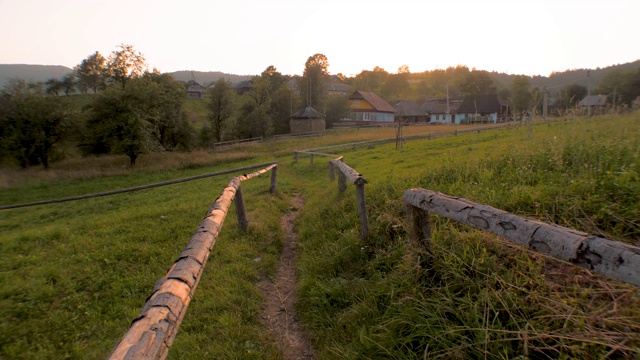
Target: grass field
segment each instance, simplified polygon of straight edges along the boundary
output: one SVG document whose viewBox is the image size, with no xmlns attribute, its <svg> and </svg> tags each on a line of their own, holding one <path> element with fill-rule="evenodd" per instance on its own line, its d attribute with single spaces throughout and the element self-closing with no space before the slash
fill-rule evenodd
<svg viewBox="0 0 640 360">
<path fill-rule="evenodd" d="M 214 358 L 278 359 L 280 355 L 257 318 L 264 300 L 255 285 L 261 273 L 272 277 L 284 237 L 278 223 L 293 194 L 300 193 L 306 203 L 297 224 L 300 235 L 299 311 L 306 326 L 311 330 L 320 358 L 387 358 L 402 359 L 443 358 L 630 358 L 640 356 L 640 295 L 637 289 L 528 252 L 496 238 L 440 218 L 435 218 L 433 254 L 425 266 L 424 254 L 408 245 L 401 195 L 407 188 L 422 187 L 466 198 L 519 214 L 638 245 L 640 214 L 640 114 L 534 126 L 531 137 L 523 126 L 434 140 L 408 141 L 399 151 L 391 144 L 372 147 L 339 149 L 346 163 L 362 173 L 371 183 L 366 187 L 371 233 L 369 241 L 360 241 L 353 186 L 339 196 L 336 183 L 328 183 L 326 160 L 292 162 L 292 151 L 393 136 L 393 129 L 354 130 L 325 136 L 231 147 L 209 152 L 141 156 L 136 169 L 129 169 L 126 158 L 69 159 L 53 165 L 51 171 L 2 169 L 0 173 L 0 205 L 104 191 L 173 179 L 274 160 L 279 161 L 277 197 L 268 194 L 269 178 L 260 177 L 243 184 L 251 230 L 241 233 L 234 216 L 229 215 L 169 356 L 173 359 Z M 139 312 L 154 283 L 174 261 L 230 175 L 121 195 L 0 212 L 0 317 L 0 358 L 105 358 Z M 437 127 L 407 127 L 404 134 L 444 130 Z"/>
</svg>

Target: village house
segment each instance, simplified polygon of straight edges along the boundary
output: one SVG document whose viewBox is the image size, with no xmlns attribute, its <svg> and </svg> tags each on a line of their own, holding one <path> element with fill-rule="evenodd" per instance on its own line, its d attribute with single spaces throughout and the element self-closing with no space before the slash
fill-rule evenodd
<svg viewBox="0 0 640 360">
<path fill-rule="evenodd" d="M 395 118 L 396 122 L 400 121 L 401 122 L 410 124 L 411 123 L 424 123 L 429 122 L 430 118 L 428 114 L 424 111 L 420 105 L 413 101 L 404 100 L 395 104 L 394 107 L 396 109 Z"/>
<path fill-rule="evenodd" d="M 290 116 L 290 134 L 296 134 L 322 132 L 326 131 L 326 123 L 324 115 L 319 112 L 310 106 L 308 106 L 303 109 L 295 113 Z"/>
<path fill-rule="evenodd" d="M 582 108 L 586 113 L 588 109 L 591 115 L 598 114 L 604 114 L 607 102 L 607 95 L 586 95 L 577 105 Z"/>
<path fill-rule="evenodd" d="M 457 124 L 480 123 L 495 123 L 505 121 L 508 111 L 508 105 L 504 102 L 495 94 L 481 95 L 451 98 L 444 98 L 430 99 L 424 102 L 421 107 L 421 111 L 430 116 L 430 123 Z"/>
<path fill-rule="evenodd" d="M 350 121 L 354 124 L 393 124 L 395 116 L 396 109 L 380 97 L 372 93 L 361 91 L 355 91 L 348 99 L 348 105 L 350 109 L 349 117 L 346 121 Z"/>
</svg>

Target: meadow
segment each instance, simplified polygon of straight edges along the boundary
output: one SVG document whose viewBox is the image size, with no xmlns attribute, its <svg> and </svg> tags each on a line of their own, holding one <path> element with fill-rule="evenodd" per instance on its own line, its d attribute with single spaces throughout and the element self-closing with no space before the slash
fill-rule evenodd
<svg viewBox="0 0 640 360">
<path fill-rule="evenodd" d="M 279 218 L 290 209 L 290 197 L 300 193 L 305 203 L 297 223 L 299 235 L 299 315 L 311 332 L 319 359 L 526 358 L 632 358 L 640 355 L 640 294 L 638 289 L 525 250 L 485 233 L 434 216 L 433 253 L 427 254 L 409 246 L 402 194 L 407 188 L 422 187 L 465 198 L 519 214 L 640 246 L 640 189 L 640 113 L 628 115 L 564 121 L 534 126 L 530 135 L 525 127 L 513 127 L 440 139 L 409 141 L 398 151 L 394 144 L 336 149 L 348 164 L 370 180 L 366 188 L 370 225 L 370 239 L 360 241 L 354 188 L 338 195 L 337 183 L 329 183 L 326 160 L 292 162 L 292 151 L 393 136 L 393 129 L 353 130 L 320 137 L 275 141 L 183 154 L 154 154 L 142 156 L 133 170 L 123 156 L 63 160 L 48 171 L 2 169 L 0 177 L 0 205 L 91 193 L 157 182 L 274 160 L 279 161 L 277 196 L 268 194 L 269 176 L 253 179 L 242 185 L 250 223 L 248 232 L 241 232 L 233 215 L 228 217 L 168 358 L 175 359 L 210 358 L 280 359 L 280 351 L 265 332 L 258 316 L 265 300 L 255 285 L 261 276 L 273 276 L 283 239 Z M 114 196 L 0 212 L 0 316 L 0 358 L 104 358 L 136 317 L 156 280 L 165 274 L 228 179 L 224 176 Z M 429 127 L 405 127 L 404 135 L 445 130 Z"/>
</svg>

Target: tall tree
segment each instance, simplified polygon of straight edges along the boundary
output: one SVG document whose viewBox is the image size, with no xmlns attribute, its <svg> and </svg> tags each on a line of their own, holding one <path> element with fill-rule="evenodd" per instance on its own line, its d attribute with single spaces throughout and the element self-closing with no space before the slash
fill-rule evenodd
<svg viewBox="0 0 640 360">
<path fill-rule="evenodd" d="M 466 78 L 459 88 L 461 92 L 466 95 L 478 95 L 495 94 L 497 90 L 496 86 L 494 86 L 493 81 L 490 75 L 487 71 L 482 71 L 472 70 L 466 77 Z"/>
<path fill-rule="evenodd" d="M 209 96 L 207 106 L 209 112 L 208 115 L 209 125 L 210 125 L 213 138 L 219 143 L 222 139 L 222 135 L 227 126 L 228 122 L 231 118 L 235 110 L 234 105 L 234 94 L 230 82 L 222 78 L 214 83 L 214 86 L 207 91 Z"/>
<path fill-rule="evenodd" d="M 120 84 L 124 88 L 127 81 L 133 78 L 141 77 L 147 69 L 147 65 L 144 56 L 131 45 L 123 44 L 119 45 L 119 49 L 111 53 L 108 59 L 107 68 L 108 75 L 111 82 Z"/>
<path fill-rule="evenodd" d="M 180 85 L 169 76 L 156 73 L 146 73 L 143 77 L 127 80 L 124 87 L 111 86 L 97 96 L 93 104 L 87 123 L 86 140 L 82 147 L 85 153 L 99 154 L 104 153 L 126 154 L 129 158 L 131 166 L 135 165 L 138 156 L 146 152 L 170 150 L 190 149 L 194 136 L 187 123 L 184 108 L 185 95 Z"/>
<path fill-rule="evenodd" d="M 51 78 L 45 82 L 46 92 L 47 94 L 52 95 L 58 96 L 60 91 L 63 91 L 63 85 L 62 81 L 56 78 Z"/>
<path fill-rule="evenodd" d="M 307 59 L 300 85 L 301 91 L 301 95 L 305 100 L 306 105 L 319 107 L 323 103 L 325 91 L 325 82 L 328 75 L 328 69 L 329 63 L 327 58 L 325 55 L 318 53 L 311 56 Z"/>
<path fill-rule="evenodd" d="M 74 72 L 78 80 L 78 86 L 81 91 L 86 92 L 87 89 L 92 89 L 94 93 L 96 93 L 104 88 L 107 75 L 106 59 L 97 51 L 85 59 L 78 65 L 74 67 Z"/>
<path fill-rule="evenodd" d="M 62 89 L 67 97 L 70 93 L 73 92 L 76 87 L 76 77 L 74 73 L 69 73 L 65 75 L 64 75 L 61 82 L 62 88 Z"/>
<path fill-rule="evenodd" d="M 518 116 L 529 110 L 532 101 L 531 90 L 530 82 L 528 77 L 524 75 L 518 75 L 513 79 L 511 87 L 511 93 L 512 95 L 511 100 L 514 112 Z"/>
<path fill-rule="evenodd" d="M 0 93 L 0 145 L 2 152 L 12 157 L 23 167 L 40 164 L 46 169 L 49 167 L 51 155 L 55 146 L 75 132 L 75 110 L 72 104 L 61 98 L 45 96 L 41 85 L 32 84 L 19 80 L 13 80 Z"/>
</svg>

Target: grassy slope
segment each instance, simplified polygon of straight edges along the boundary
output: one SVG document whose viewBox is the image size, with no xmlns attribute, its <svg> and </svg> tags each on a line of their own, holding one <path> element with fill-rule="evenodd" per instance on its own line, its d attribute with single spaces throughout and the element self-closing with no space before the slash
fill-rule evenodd
<svg viewBox="0 0 640 360">
<path fill-rule="evenodd" d="M 578 269 L 563 277 L 547 273 L 547 282 L 540 274 L 556 265 L 544 258 L 534 258 L 491 237 L 442 220 L 436 222 L 434 258 L 421 268 L 419 255 L 426 256 L 406 243 L 401 194 L 406 188 L 421 186 L 468 198 L 503 209 L 593 231 L 603 232 L 630 242 L 637 241 L 638 197 L 638 116 L 620 119 L 536 127 L 529 141 L 525 129 L 502 130 L 438 140 L 409 142 L 398 152 L 391 145 L 343 151 L 347 163 L 368 177 L 367 195 L 372 239 L 366 243 L 359 241 L 353 188 L 338 196 L 335 183 L 327 186 L 325 161 L 291 163 L 291 150 L 391 136 L 394 129 L 358 130 L 331 136 L 283 141 L 227 149 L 215 154 L 198 153 L 172 162 L 172 155 L 147 156 L 134 172 L 120 165 L 110 167 L 104 160 L 127 163 L 118 158 L 96 158 L 90 170 L 72 160 L 55 165 L 51 171 L 4 172 L 0 204 L 71 195 L 137 185 L 271 160 L 279 155 L 279 196 L 267 195 L 268 177 L 243 184 L 251 226 L 247 235 L 240 232 L 233 216 L 229 216 L 169 357 L 174 358 L 277 358 L 277 352 L 263 333 L 257 315 L 263 299 L 254 286 L 260 273 L 272 274 L 282 239 L 278 222 L 292 193 L 300 192 L 307 203 L 299 223 L 301 234 L 301 305 L 304 321 L 313 329 L 321 358 L 421 358 L 429 343 L 429 353 L 447 358 L 492 355 L 507 358 L 529 351 L 534 355 L 559 355 L 544 346 L 582 357 L 596 356 L 610 349 L 598 344 L 616 342 L 601 333 L 608 329 L 617 334 L 639 332 L 638 291 L 618 284 L 603 292 L 600 281 L 581 283 L 588 275 Z M 103 358 L 126 330 L 157 278 L 161 277 L 187 241 L 209 205 L 227 181 L 222 177 L 118 196 L 1 212 L 0 221 L 2 257 L 0 261 L 0 358 Z M 405 128 L 405 133 L 439 130 L 431 128 Z M 638 336 L 633 334 L 625 345 L 638 347 Z M 590 312 L 604 315 L 589 319 Z M 523 330 L 532 339 L 522 340 Z M 609 312 L 615 303 L 617 314 Z"/>
</svg>

